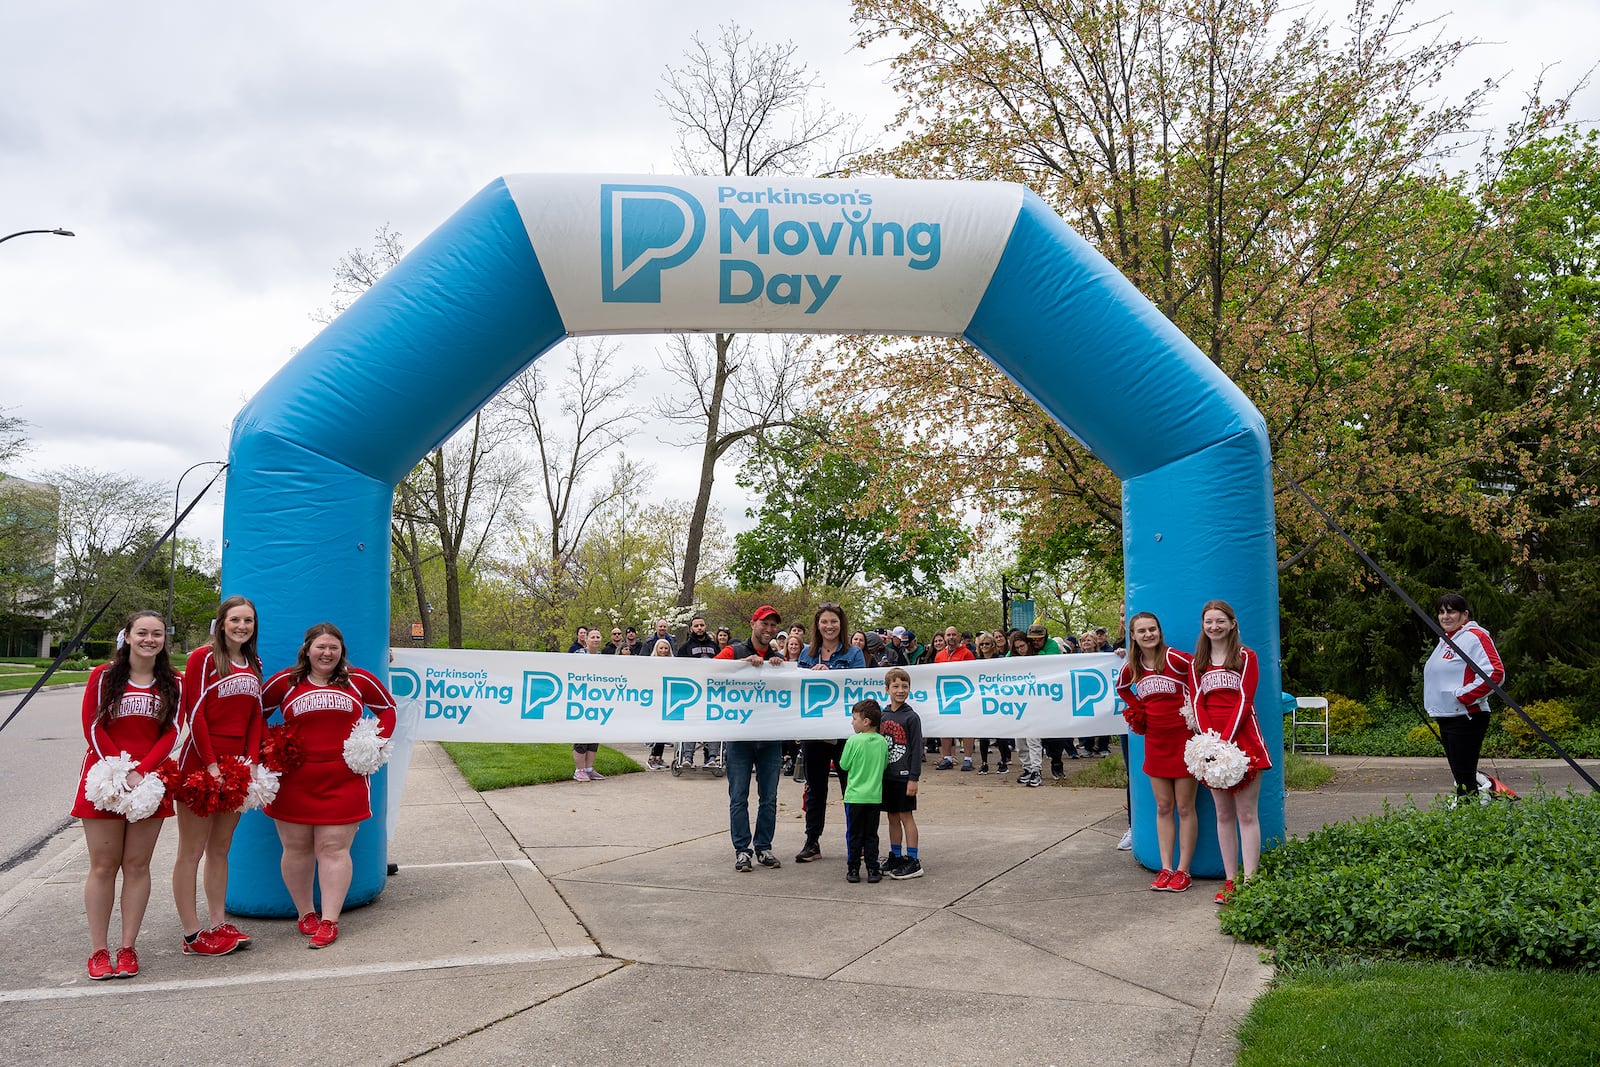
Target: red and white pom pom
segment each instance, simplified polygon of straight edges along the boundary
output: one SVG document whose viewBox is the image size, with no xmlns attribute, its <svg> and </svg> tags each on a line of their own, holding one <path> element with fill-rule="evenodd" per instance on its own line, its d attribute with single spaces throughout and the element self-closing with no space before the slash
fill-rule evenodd
<svg viewBox="0 0 1600 1067">
<path fill-rule="evenodd" d="M 245 799 L 245 810 L 261 808 L 271 804 L 278 794 L 280 782 L 280 774 L 259 764 L 250 764 L 250 782 Z"/>
<path fill-rule="evenodd" d="M 119 813 L 123 795 L 128 791 L 127 776 L 135 770 L 137 764 L 128 753 L 122 752 L 117 756 L 101 758 L 88 771 L 85 778 L 85 796 L 98 810 Z"/>
<path fill-rule="evenodd" d="M 166 791 L 165 783 L 159 775 L 153 773 L 144 775 L 139 784 L 124 795 L 118 812 L 130 822 L 140 821 L 153 815 L 161 805 Z"/>
<path fill-rule="evenodd" d="M 1192 776 L 1209 787 L 1217 789 L 1229 789 L 1243 781 L 1250 768 L 1249 760 L 1245 753 L 1233 743 L 1222 738 L 1217 732 L 1209 730 L 1188 739 L 1185 748 L 1185 764 Z"/>
<path fill-rule="evenodd" d="M 357 721 L 343 747 L 344 760 L 352 772 L 363 776 L 372 774 L 389 760 L 391 741 L 379 735 L 379 721 L 370 717 L 364 717 Z"/>
</svg>

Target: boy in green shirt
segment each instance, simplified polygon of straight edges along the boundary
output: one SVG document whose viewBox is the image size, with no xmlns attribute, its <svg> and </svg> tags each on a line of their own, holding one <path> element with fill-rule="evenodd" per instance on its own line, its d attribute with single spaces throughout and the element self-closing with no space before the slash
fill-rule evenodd
<svg viewBox="0 0 1600 1067">
<path fill-rule="evenodd" d="M 878 818 L 882 800 L 883 780 L 888 758 L 888 740 L 879 732 L 882 716 L 881 706 L 875 700 L 865 699 L 855 704 L 852 710 L 852 726 L 855 732 L 846 742 L 837 764 L 846 783 L 844 796 L 847 824 L 847 882 L 856 883 L 861 881 L 860 866 L 864 855 L 868 866 L 868 883 L 878 883 L 882 877 L 879 861 Z"/>
</svg>

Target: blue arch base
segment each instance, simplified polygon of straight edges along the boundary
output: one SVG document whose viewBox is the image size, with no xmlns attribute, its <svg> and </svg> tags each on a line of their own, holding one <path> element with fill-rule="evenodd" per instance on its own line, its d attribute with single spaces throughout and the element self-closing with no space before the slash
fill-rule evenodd
<svg viewBox="0 0 1600 1067">
<path fill-rule="evenodd" d="M 409 470 L 538 356 L 569 333 L 512 191 L 501 178 L 485 188 L 289 362 L 242 410 L 234 424 L 224 525 L 223 593 L 250 595 L 259 606 L 264 660 L 273 670 L 291 662 L 305 626 L 329 619 L 343 627 L 353 663 L 384 672 L 389 620 L 388 547 L 392 489 Z M 888 212 L 897 189 L 913 185 L 931 213 L 916 225 L 947 234 L 946 263 L 970 235 L 995 224 L 999 260 L 962 334 L 1123 480 L 1128 611 L 1156 611 L 1175 647 L 1193 647 L 1203 601 L 1224 598 L 1238 610 L 1243 637 L 1261 656 L 1259 717 L 1271 751 L 1281 751 L 1276 565 L 1269 454 L 1264 422 L 1240 391 L 1106 261 L 1033 194 L 1019 188 L 967 216 L 958 208 L 971 183 L 882 183 L 872 202 Z M 610 187 L 607 179 L 565 176 L 559 189 L 518 178 L 524 202 L 548 194 L 573 255 L 555 243 L 564 294 L 602 292 L 601 280 L 577 277 L 599 251 L 632 246 L 608 242 L 598 206 L 605 188 L 657 189 L 661 176 Z M 659 309 L 636 303 L 603 305 L 626 320 L 615 332 L 675 328 L 817 332 L 801 312 L 753 302 L 683 309 L 663 298 Z M 253 817 L 236 836 L 227 907 L 243 915 L 290 915 L 294 911 L 279 876 L 276 834 L 266 820 Z M 374 780 L 374 818 L 358 834 L 352 904 L 376 898 L 385 880 L 381 789 Z M 937 306 L 948 315 L 954 292 L 932 270 L 904 272 L 892 290 L 905 298 L 892 312 L 895 331 Z M 1158 865 L 1149 787 L 1135 759 L 1132 775 L 1135 856 L 1148 867 Z M 1260 812 L 1264 839 L 1283 833 L 1281 768 L 1264 783 Z M 700 207 L 707 217 L 742 187 L 756 204 L 771 200 L 765 183 L 719 178 L 717 196 Z M 1202 848 L 1195 874 L 1220 873 L 1213 821 L 1202 815 Z M 688 273 L 718 252 L 709 236 L 693 262 L 663 259 L 655 267 Z M 788 182 L 785 190 L 807 185 L 832 199 L 862 183 Z M 574 303 L 573 318 L 591 332 L 606 328 Z M 644 248 L 666 248 L 673 234 L 641 233 Z M 1015 206 L 1014 222 L 993 212 L 1000 199 Z M 688 205 L 696 193 L 673 188 L 669 200 Z M 867 321 L 845 329 L 892 328 Z M 795 269 L 779 259 L 768 273 Z"/>
</svg>

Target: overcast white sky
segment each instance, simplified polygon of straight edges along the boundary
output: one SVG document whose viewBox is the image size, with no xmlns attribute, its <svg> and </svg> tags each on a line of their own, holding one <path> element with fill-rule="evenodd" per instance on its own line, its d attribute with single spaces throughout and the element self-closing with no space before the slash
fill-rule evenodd
<svg viewBox="0 0 1600 1067">
<path fill-rule="evenodd" d="M 124 471 L 167 484 L 196 461 L 224 458 L 233 413 L 319 328 L 307 315 L 329 301 L 332 265 L 387 222 L 413 246 L 492 178 L 517 171 L 671 172 L 672 130 L 655 98 L 664 66 L 679 59 L 692 31 L 710 35 L 731 16 L 769 42 L 790 39 L 825 81 L 827 98 L 882 127 L 896 103 L 881 83 L 888 71 L 854 48 L 847 0 L 760 5 L 602 0 L 583 5 L 497 0 L 456 7 L 415 0 L 223 4 L 193 2 L 0 4 L 0 232 L 61 226 L 78 237 L 27 236 L 0 245 L 0 407 L 29 421 L 33 450 L 13 472 L 25 475 L 72 463 Z M 1504 125 L 1541 67 L 1554 64 L 1551 87 L 1570 85 L 1600 55 L 1597 5 L 1569 0 L 1423 0 L 1417 17 L 1442 16 L 1446 33 L 1485 41 L 1443 91 L 1456 95 L 1484 77 L 1507 77 L 1485 127 Z M 655 443 L 671 429 L 645 428 L 633 446 L 656 454 L 662 495 L 689 497 L 695 460 Z M 219 495 L 192 516 L 185 534 L 216 542 L 221 526 Z M 736 528 L 744 504 L 729 475 L 721 477 L 720 503 Z M 1600 99 L 1593 88 L 1582 97 L 1578 118 L 1600 119 Z M 630 341 L 646 365 L 656 342 Z M 204 483 L 198 471 L 185 484 L 185 499 Z"/>
</svg>

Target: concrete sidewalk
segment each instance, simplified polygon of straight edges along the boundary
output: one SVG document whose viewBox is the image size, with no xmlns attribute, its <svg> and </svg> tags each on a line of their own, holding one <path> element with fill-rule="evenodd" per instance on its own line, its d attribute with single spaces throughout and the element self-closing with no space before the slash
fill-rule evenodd
<svg viewBox="0 0 1600 1067">
<path fill-rule="evenodd" d="M 154 861 L 155 887 L 139 944 L 143 973 L 133 980 L 89 983 L 81 895 L 86 858 L 76 825 L 0 878 L 0 1033 L 9 1063 L 219 1059 L 240 1063 L 795 1063 L 820 1059 L 906 1063 L 1229 1064 L 1234 1058 L 1233 1027 L 1270 975 L 1257 950 L 1219 934 L 1210 880 L 1181 895 L 1149 893 L 1149 874 L 1113 845 L 1126 825 L 1120 790 L 1017 787 L 1013 778 L 928 770 L 919 810 L 926 878 L 855 886 L 843 881 L 842 812 L 834 800 L 823 861 L 799 866 L 801 786 L 784 781 L 776 846 L 784 868 L 735 874 L 726 829 L 726 782 L 703 775 L 641 774 L 475 794 L 436 745 L 421 745 L 413 762 L 393 856 L 402 868 L 375 904 L 347 913 L 336 945 L 313 954 L 289 922 L 243 921 L 257 945 L 223 958 L 183 957 L 168 881 L 177 833 L 169 826 Z M 1415 796 L 1423 804 L 1449 780 L 1442 761 L 1333 758 L 1341 774 L 1321 792 L 1291 794 L 1288 821 L 1296 834 Z M 1542 760 L 1489 769 L 1523 790 L 1537 773 L 1557 788 L 1577 779 L 1560 764 Z"/>
</svg>

